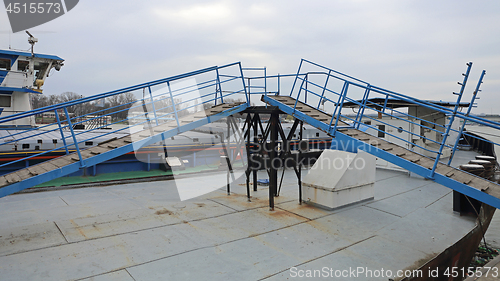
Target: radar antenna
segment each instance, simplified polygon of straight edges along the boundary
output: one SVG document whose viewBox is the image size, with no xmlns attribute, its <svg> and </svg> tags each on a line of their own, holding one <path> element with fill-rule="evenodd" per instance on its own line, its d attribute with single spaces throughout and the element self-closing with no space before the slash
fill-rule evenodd
<svg viewBox="0 0 500 281">
<path fill-rule="evenodd" d="M 26 30 L 26 32 L 30 37 L 29 36 L 28 41 L 31 46 L 31 52 L 33 58 L 34 55 L 34 46 L 36 42 L 37 44 L 38 40 L 38 39 L 33 36 L 30 32 Z"/>
</svg>

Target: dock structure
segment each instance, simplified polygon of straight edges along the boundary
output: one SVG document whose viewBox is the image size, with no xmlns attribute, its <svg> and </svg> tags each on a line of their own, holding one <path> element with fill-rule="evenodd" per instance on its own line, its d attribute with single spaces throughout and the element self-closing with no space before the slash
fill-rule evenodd
<svg viewBox="0 0 500 281">
<path fill-rule="evenodd" d="M 500 124 L 469 115 L 485 73 L 481 75 L 466 114 L 458 111 L 469 75 L 473 63 L 469 63 L 456 101 L 448 107 L 414 98 L 377 87 L 358 79 L 306 60 L 302 60 L 296 75 L 286 75 L 255 77 L 246 77 L 240 63 L 217 66 L 80 99 L 0 118 L 0 124 L 33 117 L 46 112 L 55 112 L 55 123 L 27 130 L 41 135 L 45 132 L 59 131 L 67 155 L 0 176 L 0 196 L 5 196 L 98 164 L 133 151 L 139 147 L 154 143 L 235 114 L 246 113 L 244 137 L 246 141 L 248 165 L 245 172 L 247 179 L 247 198 L 251 198 L 249 183 L 252 172 L 250 143 L 252 133 L 255 144 L 259 129 L 262 137 L 257 144 L 270 147 L 266 160 L 270 163 L 292 154 L 287 141 L 303 123 L 307 123 L 329 134 L 332 138 L 332 148 L 353 152 L 362 150 L 403 168 L 496 208 L 500 208 L 500 188 L 498 184 L 449 166 L 464 128 L 456 129 L 451 127 L 455 121 L 474 122 L 500 130 Z M 124 128 L 107 133 L 128 132 L 128 136 L 112 138 L 95 146 L 84 148 L 89 139 L 78 139 L 79 132 L 75 129 L 80 116 L 70 115 L 68 109 L 122 94 L 135 92 L 143 95 L 141 100 L 129 103 L 127 108 L 118 106 L 112 112 L 101 110 L 92 114 L 102 116 L 117 114 L 130 108 L 143 110 L 143 115 L 134 124 L 132 117 L 119 121 L 128 125 Z M 376 136 L 363 131 L 364 119 L 371 118 L 369 112 L 405 121 L 419 129 L 408 131 L 404 128 L 386 124 L 395 130 L 412 135 L 410 140 L 401 139 L 389 130 L 375 129 L 384 134 Z M 388 105 L 395 100 L 432 110 L 447 115 L 449 120 L 445 125 L 400 112 Z M 279 195 L 278 173 L 276 167 L 268 164 L 269 184 L 269 206 L 274 209 L 274 197 Z M 284 114 L 294 117 L 295 122 L 289 136 L 284 135 L 279 117 Z M 294 79 L 289 95 L 282 95 L 281 80 L 286 77 Z M 12 145 L 24 137 L 22 132 L 3 138 L 1 145 Z M 355 116 L 346 115 L 344 105 L 348 103 L 355 104 L 359 110 Z M 277 92 L 267 91 L 267 79 L 277 79 Z M 43 151 L 38 154 L 1 165 L 0 168 L 42 155 L 48 151 Z M 384 140 L 384 135 L 391 135 L 402 140 L 404 145 Z M 253 106 L 251 97 L 260 97 L 267 106 Z M 294 166 L 300 189 L 301 183 L 300 164 L 295 162 Z M 429 138 L 418 130 L 429 131 L 441 136 L 437 139 Z M 260 114 L 270 114 L 265 130 L 261 121 Z M 435 154 L 433 158 L 418 153 L 412 148 L 417 148 Z M 447 163 L 442 162 L 445 149 L 451 150 L 451 156 Z M 264 80 L 264 86 L 255 91 L 255 82 L 249 83 L 254 80 Z M 415 140 L 436 144 L 438 150 L 433 150 Z M 452 144 L 448 138 L 454 130 L 458 136 Z M 383 105 L 372 102 L 374 96 L 383 100 Z M 253 184 L 256 188 L 256 174 L 253 170 Z M 69 153 L 70 147 L 77 152 Z M 69 130 L 71 137 L 65 135 Z"/>
</svg>

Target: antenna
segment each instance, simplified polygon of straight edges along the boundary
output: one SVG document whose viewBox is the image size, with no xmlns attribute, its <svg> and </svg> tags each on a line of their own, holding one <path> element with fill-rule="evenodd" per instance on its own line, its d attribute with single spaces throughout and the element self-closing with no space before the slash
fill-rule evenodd
<svg viewBox="0 0 500 281">
<path fill-rule="evenodd" d="M 35 43 L 39 42 L 38 41 L 38 39 L 33 36 L 30 32 L 26 30 L 26 32 L 30 37 L 28 39 L 29 44 L 31 44 L 31 53 L 33 57 L 34 55 L 34 47 Z"/>
</svg>

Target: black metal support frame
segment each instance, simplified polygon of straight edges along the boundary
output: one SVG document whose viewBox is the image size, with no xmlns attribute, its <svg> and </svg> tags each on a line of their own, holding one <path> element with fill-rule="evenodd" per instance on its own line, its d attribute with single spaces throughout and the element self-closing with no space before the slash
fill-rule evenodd
<svg viewBox="0 0 500 281">
<path fill-rule="evenodd" d="M 283 113 L 275 107 L 267 107 L 251 107 L 244 111 L 247 115 L 242 139 L 246 139 L 247 165 L 246 174 L 246 185 L 248 201 L 251 201 L 250 179 L 252 176 L 253 192 L 257 192 L 257 173 L 261 164 L 264 165 L 269 177 L 269 208 L 273 212 L 275 203 L 275 197 L 278 197 L 283 182 L 286 165 L 284 165 L 286 159 L 292 159 L 292 165 L 298 180 L 299 190 L 299 204 L 302 204 L 301 175 L 302 165 L 301 161 L 302 157 L 302 150 L 298 148 L 298 158 L 293 156 L 292 149 L 290 142 L 296 131 L 300 126 L 299 139 L 299 144 L 302 140 L 303 121 L 296 119 L 288 135 L 285 135 L 279 116 Z M 265 129 L 262 121 L 263 113 L 270 116 Z M 278 186 L 278 169 L 283 168 L 283 170 Z M 251 135 L 253 135 L 253 140 L 251 143 Z"/>
</svg>

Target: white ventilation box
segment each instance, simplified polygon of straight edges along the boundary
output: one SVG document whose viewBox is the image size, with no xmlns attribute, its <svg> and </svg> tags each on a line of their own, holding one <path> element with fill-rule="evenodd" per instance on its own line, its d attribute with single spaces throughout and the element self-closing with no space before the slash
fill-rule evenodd
<svg viewBox="0 0 500 281">
<path fill-rule="evenodd" d="M 376 168 L 376 158 L 362 150 L 357 153 L 353 153 L 335 150 L 324 150 L 323 152 L 309 172 L 303 179 L 302 198 L 304 202 L 322 207 L 328 209 L 335 209 L 344 206 L 360 202 L 371 200 L 374 198 L 374 188 Z"/>
</svg>

